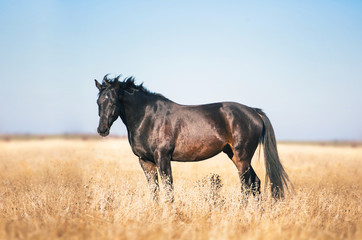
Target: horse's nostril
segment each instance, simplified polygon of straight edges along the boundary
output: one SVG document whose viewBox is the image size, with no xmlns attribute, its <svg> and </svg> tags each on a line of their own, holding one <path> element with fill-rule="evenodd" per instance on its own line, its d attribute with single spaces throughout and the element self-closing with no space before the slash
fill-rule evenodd
<svg viewBox="0 0 362 240">
<path fill-rule="evenodd" d="M 100 135 L 104 137 L 108 135 L 109 133 L 109 128 L 104 128 L 102 129 L 98 128 L 97 130 Z"/>
</svg>

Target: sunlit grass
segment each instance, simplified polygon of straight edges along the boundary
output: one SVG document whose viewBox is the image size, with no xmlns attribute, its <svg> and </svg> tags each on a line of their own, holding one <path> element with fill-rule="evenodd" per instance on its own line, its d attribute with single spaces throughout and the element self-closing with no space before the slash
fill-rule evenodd
<svg viewBox="0 0 362 240">
<path fill-rule="evenodd" d="M 294 195 L 278 202 L 272 200 L 268 192 L 263 193 L 260 199 L 245 199 L 240 192 L 240 186 L 235 165 L 224 155 L 219 155 L 210 160 L 196 163 L 172 163 L 175 188 L 175 203 L 169 204 L 161 201 L 158 205 L 153 203 L 142 171 L 126 140 L 115 139 L 109 140 L 99 140 L 89 139 L 85 141 L 73 139 L 64 140 L 60 139 L 42 140 L 32 140 L 0 141 L 0 239 L 196 239 L 362 239 L 362 147 L 301 145 L 295 144 L 279 144 L 280 157 L 295 187 Z M 253 165 L 263 184 L 265 171 L 262 156 L 259 161 L 256 153 Z M 212 173 L 219 175 L 221 180 L 216 191 L 209 180 Z"/>
</svg>

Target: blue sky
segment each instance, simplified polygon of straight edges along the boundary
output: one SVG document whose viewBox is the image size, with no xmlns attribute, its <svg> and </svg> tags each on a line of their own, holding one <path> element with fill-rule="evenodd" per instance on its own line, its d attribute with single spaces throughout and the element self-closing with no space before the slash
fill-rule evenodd
<svg viewBox="0 0 362 240">
<path fill-rule="evenodd" d="M 264 109 L 274 125 L 277 140 L 362 140 L 362 1 L 65 1 L 4 1 L 0 2 L 0 74 L 1 84 L 0 105 L 1 109 L 0 134 L 19 133 L 44 134 L 75 133 L 96 133 L 98 122 L 96 101 L 97 91 L 94 85 L 94 78 L 101 79 L 106 73 L 132 75 L 152 91 L 161 93 L 172 100 L 182 104 L 199 104 L 222 101 L 233 101 Z M 127 134 L 123 124 L 119 119 L 110 131 L 115 134 Z"/>
</svg>

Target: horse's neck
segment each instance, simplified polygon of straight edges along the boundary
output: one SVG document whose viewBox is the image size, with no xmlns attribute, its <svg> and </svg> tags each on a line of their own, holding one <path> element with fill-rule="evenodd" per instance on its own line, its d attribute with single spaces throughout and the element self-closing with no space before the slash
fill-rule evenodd
<svg viewBox="0 0 362 240">
<path fill-rule="evenodd" d="M 123 105 L 123 112 L 121 112 L 120 116 L 122 120 L 126 126 L 129 134 L 137 129 L 141 123 L 145 115 L 146 109 L 148 107 L 152 106 L 153 103 L 154 105 L 155 100 L 145 95 L 137 93 L 130 95 L 127 96 Z"/>
</svg>

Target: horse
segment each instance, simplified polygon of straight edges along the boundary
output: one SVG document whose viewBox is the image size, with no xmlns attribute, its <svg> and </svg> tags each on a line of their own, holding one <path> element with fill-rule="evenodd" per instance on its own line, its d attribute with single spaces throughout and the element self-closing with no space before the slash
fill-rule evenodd
<svg viewBox="0 0 362 240">
<path fill-rule="evenodd" d="M 133 152 L 138 158 L 145 175 L 154 200 L 158 201 L 159 187 L 159 175 L 170 202 L 174 201 L 173 190 L 173 180 L 171 166 L 171 161 L 186 162 L 202 161 L 223 152 L 231 159 L 237 168 L 241 184 L 241 191 L 248 195 L 251 193 L 255 195 L 260 194 L 260 188 L 261 182 L 251 165 L 252 158 L 259 144 L 263 144 L 266 173 L 266 182 L 270 187 L 273 198 L 283 198 L 290 182 L 289 178 L 279 159 L 274 131 L 270 120 L 261 109 L 249 107 L 235 102 L 221 102 L 202 105 L 179 105 L 160 94 L 151 92 L 142 85 L 136 85 L 134 77 L 128 77 L 120 81 L 121 74 L 114 78 L 108 78 L 108 73 L 103 79 L 102 84 L 95 79 L 95 84 L 99 91 L 97 102 L 98 106 L 99 124 L 97 131 L 103 137 L 107 136 L 113 123 L 120 117 L 127 129 L 129 142 Z"/>
</svg>

